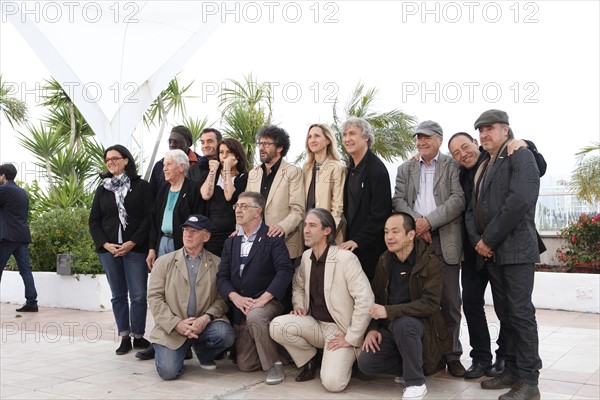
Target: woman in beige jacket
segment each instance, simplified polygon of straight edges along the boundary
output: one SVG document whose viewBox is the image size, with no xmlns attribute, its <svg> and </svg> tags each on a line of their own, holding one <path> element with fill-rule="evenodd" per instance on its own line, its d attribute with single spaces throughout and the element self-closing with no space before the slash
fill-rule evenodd
<svg viewBox="0 0 600 400">
<path fill-rule="evenodd" d="M 306 211 L 315 208 L 323 208 L 330 212 L 335 219 L 337 231 L 336 244 L 342 243 L 344 227 L 343 212 L 343 194 L 346 170 L 339 157 L 336 138 L 329 125 L 317 123 L 309 127 L 305 144 L 308 158 L 303 168 L 306 204 Z"/>
</svg>

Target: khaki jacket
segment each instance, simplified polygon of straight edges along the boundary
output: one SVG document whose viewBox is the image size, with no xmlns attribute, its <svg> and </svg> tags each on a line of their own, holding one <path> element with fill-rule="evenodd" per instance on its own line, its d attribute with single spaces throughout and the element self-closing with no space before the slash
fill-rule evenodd
<svg viewBox="0 0 600 400">
<path fill-rule="evenodd" d="M 316 174 L 315 197 L 315 207 L 325 209 L 331 213 L 336 224 L 336 244 L 341 244 L 344 240 L 345 220 L 343 216 L 343 207 L 344 185 L 346 173 L 346 168 L 341 162 L 334 160 L 329 159 L 325 160 Z M 312 178 L 312 167 L 303 170 L 304 180 L 304 198 L 306 202 Z"/>
<path fill-rule="evenodd" d="M 266 225 L 271 226 L 278 224 L 282 227 L 285 233 L 285 240 L 286 246 L 292 259 L 299 257 L 304 250 L 301 225 L 303 221 L 306 201 L 304 197 L 304 187 L 301 168 L 282 160 L 274 179 L 266 203 L 266 208 L 264 211 L 264 216 Z M 249 173 L 246 190 L 249 191 L 260 193 L 263 171 L 261 167 L 252 169 Z"/>
<path fill-rule="evenodd" d="M 150 282 L 148 290 L 148 302 L 155 321 L 155 325 L 150 336 L 150 342 L 160 344 L 173 350 L 181 347 L 187 338 L 176 332 L 175 327 L 180 321 L 187 318 L 187 308 L 190 291 L 187 266 L 185 262 L 183 248 L 157 258 L 150 276 Z M 202 262 L 196 279 L 196 290 L 197 318 L 206 313 L 213 315 L 216 320 L 228 321 L 225 315 L 228 307 L 217 290 L 216 279 L 220 258 L 204 249 L 202 257 Z"/>
<path fill-rule="evenodd" d="M 370 308 L 374 303 L 374 296 L 367 278 L 358 259 L 352 252 L 340 249 L 336 246 L 330 246 L 327 256 L 325 268 L 324 283 L 325 301 L 329 312 L 337 325 L 345 334 L 345 340 L 359 351 L 364 339 L 364 334 L 371 319 L 368 312 Z M 292 303 L 294 308 L 303 308 L 309 311 L 310 301 L 310 275 L 312 263 L 311 258 L 312 249 L 303 252 L 301 263 L 294 276 L 293 285 Z"/>
</svg>

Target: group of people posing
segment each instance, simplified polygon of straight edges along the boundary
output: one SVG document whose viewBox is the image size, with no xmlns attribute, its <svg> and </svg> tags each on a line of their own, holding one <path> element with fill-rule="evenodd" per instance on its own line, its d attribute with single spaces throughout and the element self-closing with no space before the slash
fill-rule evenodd
<svg viewBox="0 0 600 400">
<path fill-rule="evenodd" d="M 546 164 L 532 142 L 515 139 L 506 112 L 488 109 L 474 122 L 481 143 L 465 132 L 456 133 L 448 140 L 449 156 L 440 151 L 444 136 L 441 126 L 433 121 L 422 122 L 414 132 L 418 154 L 398 167 L 394 195 L 385 165 L 370 149 L 374 141 L 373 127 L 363 118 L 349 118 L 341 127 L 344 148 L 350 157 L 345 165 L 340 159 L 335 136 L 326 124 L 311 124 L 306 137 L 307 162 L 301 168 L 283 160 L 291 146 L 288 133 L 278 126 L 264 126 L 255 136 L 261 164 L 249 170 L 242 144 L 210 127 L 201 134 L 202 157 L 192 150 L 192 136 L 185 126 L 174 126 L 169 137 L 169 152 L 154 166 L 150 183 L 139 178 L 132 154 L 122 145 L 110 146 L 104 153 L 107 170 L 94 197 L 89 220 L 90 231 L 112 290 L 112 306 L 121 340 L 117 355 L 139 348 L 138 358 L 155 360 L 158 375 L 167 380 L 179 377 L 193 349 L 203 369 L 215 369 L 228 348 L 240 371 L 266 370 L 266 384 L 283 383 L 285 364 L 291 360 L 302 369 L 295 379 L 299 382 L 314 379 L 319 368 L 322 385 L 331 392 L 343 391 L 353 374 L 390 374 L 405 385 L 403 399 L 421 399 L 427 392 L 425 376 L 447 368 L 451 375 L 468 378 L 492 377 L 481 382 L 482 389 L 511 389 L 499 399 L 539 399 L 538 379 L 541 366 L 535 310 L 531 301 L 535 264 L 544 248 L 534 226 L 535 205 Z M 491 282 L 495 310 L 500 322 L 495 363 L 484 308 L 484 291 Z M 472 363 L 467 371 L 462 364 L 460 334 L 461 304 L 468 324 Z M 144 336 L 148 303 L 155 322 L 148 341 Z"/>
</svg>

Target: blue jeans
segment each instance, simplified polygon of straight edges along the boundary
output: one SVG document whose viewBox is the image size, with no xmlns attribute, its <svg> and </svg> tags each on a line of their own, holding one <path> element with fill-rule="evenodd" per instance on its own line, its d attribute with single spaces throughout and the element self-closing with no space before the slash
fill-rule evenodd
<svg viewBox="0 0 600 400">
<path fill-rule="evenodd" d="M 10 256 L 13 255 L 17 263 L 19 271 L 25 287 L 25 296 L 27 305 L 37 305 L 37 294 L 29 258 L 29 252 L 27 243 L 8 241 L 4 240 L 0 242 L 0 280 L 4 269 Z"/>
<path fill-rule="evenodd" d="M 235 340 L 235 332 L 233 328 L 229 323 L 222 321 L 215 321 L 208 324 L 204 331 L 199 335 L 198 339 L 187 339 L 182 346 L 177 349 L 173 350 L 165 346 L 155 343 L 153 344 L 155 351 L 155 363 L 157 371 L 160 377 L 165 380 L 171 380 L 176 378 L 183 373 L 184 365 L 184 358 L 187 351 L 193 346 L 200 363 L 206 363 L 214 360 L 215 357 L 223 352 L 234 344 Z"/>
<path fill-rule="evenodd" d="M 157 258 L 168 253 L 175 251 L 173 238 L 169 238 L 165 236 L 161 236 L 157 253 Z"/>
<path fill-rule="evenodd" d="M 147 254 L 130 252 L 123 257 L 116 257 L 107 252 L 99 253 L 99 258 L 106 274 L 112 293 L 112 307 L 120 337 L 131 335 L 135 338 L 142 338 L 145 331 L 147 307 L 147 292 L 148 270 L 145 260 Z M 129 306 L 128 296 L 131 304 Z"/>
</svg>

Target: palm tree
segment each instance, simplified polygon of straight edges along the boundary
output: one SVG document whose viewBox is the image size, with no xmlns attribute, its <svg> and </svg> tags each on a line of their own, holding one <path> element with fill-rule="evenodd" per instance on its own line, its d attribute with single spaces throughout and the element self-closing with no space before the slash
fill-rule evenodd
<svg viewBox="0 0 600 400">
<path fill-rule="evenodd" d="M 390 163 L 396 157 L 408 159 L 415 148 L 412 130 L 415 122 L 415 118 L 395 109 L 387 112 L 377 112 L 370 110 L 377 93 L 376 87 L 365 90 L 364 85 L 359 82 L 345 105 L 342 118 L 338 114 L 337 108 L 338 100 L 333 104 L 333 119 L 332 128 L 336 135 L 340 152 L 348 160 L 348 155 L 342 144 L 342 137 L 341 126 L 346 119 L 353 116 L 365 119 L 374 127 L 375 140 L 370 150 Z"/>
<path fill-rule="evenodd" d="M 55 79 L 51 77 L 42 88 L 43 97 L 44 101 L 40 104 L 49 108 L 50 113 L 46 120 L 51 125 L 62 135 L 67 135 L 70 143 L 74 144 L 78 150 L 83 150 L 83 137 L 92 137 L 94 133 L 81 113 L 77 108 L 67 93 Z"/>
<path fill-rule="evenodd" d="M 9 123 L 14 129 L 14 123 L 18 124 L 24 122 L 27 116 L 27 103 L 11 95 L 11 89 L 5 84 L 0 73 L 0 116 L 4 115 Z"/>
<path fill-rule="evenodd" d="M 197 147 L 197 142 L 200 138 L 203 129 L 208 126 L 208 119 L 206 116 L 202 121 L 198 118 L 189 117 L 185 119 L 184 124 L 190 131 L 192 135 L 192 148 L 196 153 Z M 217 151 L 218 153 L 218 148 Z"/>
<path fill-rule="evenodd" d="M 36 160 L 35 164 L 45 171 L 45 176 L 48 183 L 48 190 L 36 194 L 35 211 L 39 212 L 55 208 L 65 208 L 77 206 L 89 207 L 93 190 L 97 183 L 96 171 L 103 169 L 103 148 L 95 141 L 93 131 L 81 113 L 73 103 L 71 99 L 56 80 L 51 77 L 42 88 L 43 105 L 47 108 L 48 114 L 40 121 L 38 125 L 26 124 L 27 132 L 19 132 L 21 145 L 32 153 Z"/>
<path fill-rule="evenodd" d="M 184 95 L 192 85 L 193 81 L 188 85 L 181 86 L 177 76 L 170 81 L 166 89 L 162 91 L 152 104 L 144 116 L 144 122 L 147 126 L 154 125 L 156 121 L 159 123 L 159 131 L 148 166 L 145 174 L 144 179 L 148 180 L 155 162 L 156 156 L 167 121 L 167 117 L 172 110 L 175 115 L 179 115 L 181 118 L 185 118 L 186 112 L 185 99 Z"/>
<path fill-rule="evenodd" d="M 578 158 L 576 167 L 572 173 L 571 180 L 571 187 L 579 198 L 592 204 L 600 202 L 600 142 L 597 142 L 583 148 L 576 154 Z"/>
<path fill-rule="evenodd" d="M 223 121 L 225 125 L 224 132 L 226 136 L 237 139 L 242 145 L 245 151 L 249 164 L 253 165 L 256 147 L 255 142 L 256 133 L 260 127 L 270 124 L 272 120 L 273 91 L 270 82 L 258 83 L 251 73 L 244 77 L 244 81 L 240 82 L 232 79 L 228 80 L 233 84 L 233 88 L 224 88 L 220 95 L 220 105 Z"/>
</svg>

